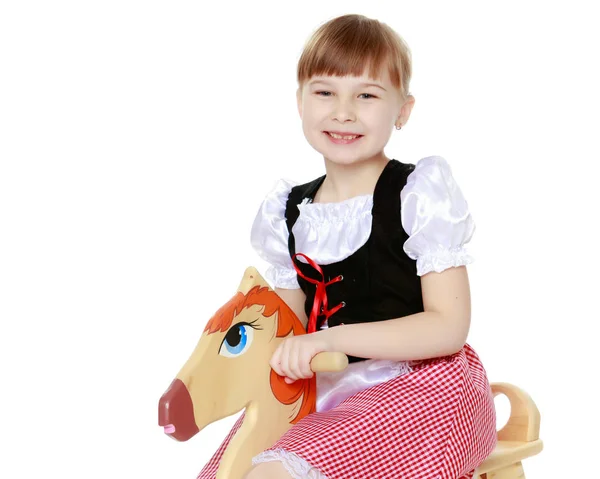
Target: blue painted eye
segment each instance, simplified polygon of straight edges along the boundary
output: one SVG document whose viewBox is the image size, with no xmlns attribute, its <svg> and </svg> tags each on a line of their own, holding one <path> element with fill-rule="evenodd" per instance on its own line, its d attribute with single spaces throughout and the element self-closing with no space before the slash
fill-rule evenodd
<svg viewBox="0 0 600 479">
<path fill-rule="evenodd" d="M 240 323 L 231 327 L 228 331 L 219 350 L 219 354 L 226 357 L 236 357 L 245 353 L 251 345 L 254 334 L 254 328 L 248 324 Z"/>
</svg>

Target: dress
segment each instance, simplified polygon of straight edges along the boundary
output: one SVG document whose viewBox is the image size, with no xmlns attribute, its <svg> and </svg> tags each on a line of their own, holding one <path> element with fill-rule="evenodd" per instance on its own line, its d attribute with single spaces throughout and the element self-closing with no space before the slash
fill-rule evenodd
<svg viewBox="0 0 600 479">
<path fill-rule="evenodd" d="M 321 266 L 325 282 L 338 275 L 344 279 L 326 287 L 329 305 L 345 304 L 329 317 L 319 316 L 319 327 L 324 328 L 362 321 L 378 321 L 423 311 L 420 289 L 420 275 L 470 263 L 472 259 L 465 246 L 474 234 L 474 222 L 445 158 L 433 156 L 420 159 L 415 166 L 391 160 L 380 176 L 373 195 L 362 195 L 342 202 L 322 204 L 311 202 L 324 177 L 302 185 L 281 179 L 261 204 L 252 228 L 251 242 L 258 254 L 270 264 L 265 275 L 274 287 L 302 288 L 307 296 L 305 308 L 308 316 L 313 306 L 315 286 L 310 280 L 318 279 L 315 270 L 296 259 L 296 266 L 304 274 L 298 275 L 292 261 L 293 252 L 301 252 Z M 411 362 L 350 358 L 350 366 L 342 373 L 317 373 L 317 410 L 294 425 L 270 448 L 253 459 L 253 464 L 279 459 L 294 478 L 327 479 L 454 479 L 471 477 L 475 469 L 493 450 L 496 444 L 496 418 L 492 394 L 484 368 L 472 346 L 467 345 L 451 356 Z M 241 423 L 241 417 L 211 461 L 200 473 L 199 479 L 212 478 L 222 452 Z"/>
</svg>

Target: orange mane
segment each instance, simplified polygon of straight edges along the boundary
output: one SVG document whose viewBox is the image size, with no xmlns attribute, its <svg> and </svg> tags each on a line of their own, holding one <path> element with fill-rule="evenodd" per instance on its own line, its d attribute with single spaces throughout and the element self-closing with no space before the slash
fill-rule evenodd
<svg viewBox="0 0 600 479">
<path fill-rule="evenodd" d="M 262 315 L 267 318 L 278 319 L 276 337 L 286 337 L 292 330 L 295 335 L 306 334 L 305 328 L 291 309 L 275 292 L 267 287 L 254 286 L 246 295 L 239 292 L 217 311 L 208 322 L 204 331 L 210 334 L 220 331 L 225 333 L 231 326 L 234 319 L 243 309 L 257 304 L 265 306 Z M 284 378 L 277 375 L 275 371 L 271 370 L 270 380 L 271 388 L 275 397 L 282 403 L 288 405 L 298 401 L 303 396 L 302 403 L 297 415 L 290 421 L 293 425 L 303 417 L 315 411 L 316 389 L 316 377 L 296 381 L 291 384 L 285 383 Z"/>
</svg>

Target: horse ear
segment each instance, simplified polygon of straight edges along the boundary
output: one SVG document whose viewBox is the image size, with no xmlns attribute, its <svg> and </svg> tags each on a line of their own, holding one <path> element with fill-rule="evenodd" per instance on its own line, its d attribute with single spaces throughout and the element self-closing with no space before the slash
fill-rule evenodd
<svg viewBox="0 0 600 479">
<path fill-rule="evenodd" d="M 270 287 L 266 280 L 263 278 L 255 267 L 251 266 L 245 269 L 244 275 L 242 279 L 238 288 L 238 291 L 244 294 L 247 294 L 249 290 L 258 285 L 262 287 Z"/>
</svg>

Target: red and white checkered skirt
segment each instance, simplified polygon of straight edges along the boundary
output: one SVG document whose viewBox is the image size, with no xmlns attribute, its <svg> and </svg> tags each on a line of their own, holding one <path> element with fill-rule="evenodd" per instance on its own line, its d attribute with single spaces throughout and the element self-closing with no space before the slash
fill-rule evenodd
<svg viewBox="0 0 600 479">
<path fill-rule="evenodd" d="M 448 479 L 471 478 L 475 470 L 495 448 L 497 438 L 494 402 L 487 376 L 478 356 L 471 346 L 467 344 L 458 352 L 449 356 L 422 361 L 412 367 L 412 371 L 352 395 L 331 410 L 310 414 L 289 429 L 268 451 L 275 453 L 285 451 L 300 458 L 318 471 L 316 476 L 331 479 Z M 199 474 L 198 479 L 214 479 L 220 459 L 227 445 L 241 424 L 241 416 L 215 455 Z"/>
</svg>

